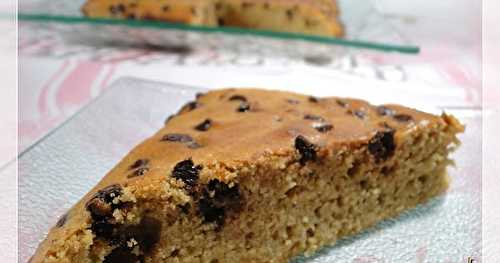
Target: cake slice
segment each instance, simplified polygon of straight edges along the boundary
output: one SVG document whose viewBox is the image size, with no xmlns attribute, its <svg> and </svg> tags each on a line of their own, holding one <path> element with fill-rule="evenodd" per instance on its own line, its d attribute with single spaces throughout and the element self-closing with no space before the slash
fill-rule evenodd
<svg viewBox="0 0 500 263">
<path fill-rule="evenodd" d="M 216 13 L 219 25 L 226 26 L 232 26 L 277 31 L 340 37 L 343 35 L 343 29 L 338 17 L 338 12 L 335 0 L 256 0 L 252 1 L 244 0 L 219 0 L 216 4 Z"/>
<path fill-rule="evenodd" d="M 85 16 L 96 18 L 113 18 L 130 19 L 151 20 L 162 21 L 195 25 L 216 25 L 217 22 L 212 1 L 188 0 L 88 0 L 81 9 Z"/>
<path fill-rule="evenodd" d="M 396 105 L 373 106 L 361 100 L 340 98 L 317 98 L 286 92 L 251 89 L 225 89 L 198 95 L 196 100 L 187 104 L 175 115 L 169 118 L 162 129 L 134 149 L 56 223 L 37 250 L 30 262 L 203 262 L 212 263 L 235 262 L 285 262 L 302 253 L 309 255 L 325 245 L 332 245 L 340 238 L 357 233 L 384 219 L 393 217 L 444 192 L 449 184 L 445 168 L 451 163 L 447 156 L 459 142 L 455 135 L 465 129 L 454 117 L 445 114 L 437 116 Z"/>
<path fill-rule="evenodd" d="M 222 26 L 229 26 L 298 33 L 332 36 L 342 36 L 343 32 L 342 26 L 338 18 L 338 10 L 335 0 L 212 0 L 88 0 L 82 8 L 83 14 L 89 17 L 101 18 L 143 19 L 182 23 L 195 25 Z"/>
</svg>

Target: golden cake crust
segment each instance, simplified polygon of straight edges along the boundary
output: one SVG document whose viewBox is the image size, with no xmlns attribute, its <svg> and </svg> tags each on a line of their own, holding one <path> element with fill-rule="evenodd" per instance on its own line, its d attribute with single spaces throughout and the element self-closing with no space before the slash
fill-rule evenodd
<svg viewBox="0 0 500 263">
<path fill-rule="evenodd" d="M 453 134 L 463 131 L 463 127 L 452 117 L 447 115 L 437 116 L 397 105 L 374 106 L 364 101 L 344 98 L 317 98 L 289 92 L 252 89 L 223 89 L 200 94 L 196 100 L 185 105 L 178 113 L 167 120 L 165 126 L 154 135 L 136 147 L 66 214 L 60 220 L 40 245 L 31 262 L 70 262 L 72 258 L 87 258 L 89 247 L 97 244 L 93 241 L 91 208 L 96 195 L 105 188 L 117 185 L 122 188 L 123 194 L 118 198 L 120 202 L 134 203 L 143 200 L 164 200 L 174 210 L 187 203 L 191 197 L 185 190 L 189 182 L 172 174 L 177 164 L 187 160 L 203 168 L 199 172 L 199 183 L 206 184 L 214 179 L 228 183 L 238 180 L 238 174 L 234 171 L 257 162 L 267 156 L 290 156 L 301 161 L 308 158 L 320 158 L 330 152 L 340 152 L 348 148 L 357 148 L 367 145 L 375 162 L 384 161 L 399 145 L 399 141 L 414 130 L 439 126 Z M 308 155 L 308 143 L 314 144 L 314 156 Z M 391 137 L 388 147 L 386 140 L 386 135 Z M 297 141 L 298 137 L 306 138 L 304 142 Z"/>
<path fill-rule="evenodd" d="M 88 0 L 82 8 L 82 12 L 88 17 L 101 18 L 117 18 L 128 19 L 153 20 L 196 25 L 215 25 L 217 21 L 214 15 L 214 7 L 211 1 L 185 0 L 143 0 L 139 1 L 133 0 Z"/>
<path fill-rule="evenodd" d="M 231 26 L 266 30 L 332 36 L 344 36 L 343 27 L 338 17 L 339 13 L 336 2 L 331 0 L 208 0 L 98 0 L 88 0 L 81 9 L 85 16 L 96 18 L 114 18 L 152 20 L 196 25 L 219 26 Z"/>
<path fill-rule="evenodd" d="M 335 1 L 324 0 L 320 1 L 289 0 L 255 0 L 251 1 L 245 0 L 222 0 L 217 2 L 216 7 L 216 15 L 218 18 L 219 25 L 232 26 L 277 31 L 340 37 L 344 35 L 343 27 L 339 19 L 339 12 Z"/>
</svg>

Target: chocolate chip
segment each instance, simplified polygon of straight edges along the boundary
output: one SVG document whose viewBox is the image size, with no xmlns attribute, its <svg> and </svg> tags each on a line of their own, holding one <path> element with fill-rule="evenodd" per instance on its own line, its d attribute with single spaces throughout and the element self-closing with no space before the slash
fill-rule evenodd
<svg viewBox="0 0 500 263">
<path fill-rule="evenodd" d="M 234 95 L 230 97 L 229 100 L 230 101 L 238 101 L 247 102 L 247 101 L 246 97 L 245 97 L 241 95 Z"/>
<path fill-rule="evenodd" d="M 227 211 L 233 211 L 238 209 L 241 205 L 241 197 L 238 183 L 231 187 L 227 184 L 216 179 L 211 179 L 204 190 L 202 198 L 199 201 L 199 205 L 198 209 L 200 214 L 203 216 L 204 222 L 210 223 L 215 222 L 219 229 L 224 223 Z"/>
<path fill-rule="evenodd" d="M 300 103 L 300 101 L 292 99 L 287 99 L 287 101 L 288 103 L 296 105 Z"/>
<path fill-rule="evenodd" d="M 345 108 L 347 106 L 348 106 L 347 102 L 343 101 L 344 100 L 337 99 L 336 102 L 338 105 Z"/>
<path fill-rule="evenodd" d="M 137 169 L 132 172 L 131 174 L 127 175 L 127 178 L 131 178 L 135 177 L 144 176 L 149 170 L 149 168 L 145 167 L 141 167 Z"/>
<path fill-rule="evenodd" d="M 201 145 L 196 142 L 193 141 L 191 142 L 186 143 L 187 147 L 191 149 L 196 149 L 201 147 Z"/>
<path fill-rule="evenodd" d="M 120 9 L 118 4 L 118 6 L 112 5 L 109 8 L 109 12 L 113 15 L 115 15 L 119 13 L 120 13 Z"/>
<path fill-rule="evenodd" d="M 119 201 L 120 202 L 114 202 L 115 198 L 119 197 L 122 193 L 122 188 L 119 184 L 115 184 L 102 189 L 92 196 L 92 197 L 86 204 L 86 208 L 90 213 L 92 219 L 91 230 L 97 237 L 107 239 L 112 239 L 113 234 L 116 227 L 113 216 L 112 216 L 114 209 L 120 208 L 123 204 Z"/>
<path fill-rule="evenodd" d="M 326 123 L 314 123 L 313 126 L 316 130 L 322 133 L 325 133 L 333 129 L 333 125 Z"/>
<path fill-rule="evenodd" d="M 92 223 L 91 227 L 90 227 L 92 231 L 96 236 L 96 237 L 103 238 L 109 240 L 112 238 L 116 226 L 109 217 L 110 216 L 104 216 L 92 215 Z"/>
<path fill-rule="evenodd" d="M 237 109 L 237 112 L 246 112 L 250 110 L 250 105 L 246 102 L 242 102 Z"/>
<path fill-rule="evenodd" d="M 347 110 L 347 114 L 350 114 L 362 120 L 365 119 L 366 115 L 367 114 L 363 111 L 357 110 Z"/>
<path fill-rule="evenodd" d="M 225 25 L 225 20 L 222 18 L 218 18 L 217 23 L 218 21 L 218 25 L 223 26 Z"/>
<path fill-rule="evenodd" d="M 235 184 L 231 187 L 227 184 L 216 179 L 213 179 L 208 182 L 207 188 L 213 201 L 217 206 L 222 207 L 233 207 L 237 206 L 240 202 L 240 198 L 239 185 Z"/>
<path fill-rule="evenodd" d="M 314 27 L 318 25 L 320 23 L 317 20 L 305 19 L 305 25 L 308 27 Z"/>
<path fill-rule="evenodd" d="M 129 166 L 129 170 L 132 170 L 147 166 L 149 164 L 149 160 L 147 159 L 140 159 L 138 160 L 131 165 Z"/>
<path fill-rule="evenodd" d="M 198 209 L 205 223 L 215 223 L 219 226 L 223 226 L 225 219 L 225 210 L 222 208 L 216 207 L 211 201 L 210 203 L 210 199 L 203 198 L 199 200 Z"/>
<path fill-rule="evenodd" d="M 106 202 L 111 203 L 115 198 L 119 197 L 122 193 L 122 188 L 119 184 L 115 184 L 104 188 L 97 192 L 94 196 L 98 197 L 102 199 Z"/>
<path fill-rule="evenodd" d="M 304 136 L 300 135 L 296 137 L 295 142 L 295 147 L 299 152 L 301 156 L 299 161 L 301 165 L 303 165 L 308 161 L 315 161 L 317 157 L 316 150 L 317 147 L 313 144 L 308 141 Z"/>
<path fill-rule="evenodd" d="M 112 216 L 114 209 L 118 208 L 122 206 L 122 202 L 113 202 L 114 199 L 118 197 L 122 194 L 122 189 L 120 185 L 111 185 L 97 192 L 86 204 L 86 208 L 90 213 L 92 220 L 91 230 L 97 237 L 107 239 L 112 239 L 113 234 L 116 227 L 114 220 Z"/>
<path fill-rule="evenodd" d="M 325 121 L 321 116 L 310 114 L 306 114 L 305 116 L 304 114 L 304 119 L 308 120 L 321 121 L 321 122 Z"/>
<path fill-rule="evenodd" d="M 193 141 L 192 137 L 186 134 L 183 134 L 173 133 L 171 134 L 167 134 L 162 137 L 161 141 L 179 142 L 184 143 L 191 142 Z"/>
<path fill-rule="evenodd" d="M 112 202 L 114 199 L 119 197 L 122 193 L 122 188 L 119 184 L 115 184 L 107 187 L 99 191 L 88 201 L 86 205 L 86 209 L 91 213 L 92 217 L 102 217 L 109 216 L 113 211 L 115 209 L 119 207 L 119 203 Z"/>
<path fill-rule="evenodd" d="M 201 92 L 197 92 L 195 95 L 196 99 L 198 99 L 206 95 L 204 94 L 206 93 Z"/>
<path fill-rule="evenodd" d="M 355 110 L 353 113 L 354 115 L 360 119 L 364 119 L 366 117 L 366 113 L 362 111 Z"/>
<path fill-rule="evenodd" d="M 215 5 L 215 9 L 218 10 L 222 9 L 222 4 L 219 2 L 218 1 Z"/>
<path fill-rule="evenodd" d="M 385 106 L 378 106 L 376 109 L 377 113 L 381 116 L 390 116 L 394 115 L 394 110 L 391 109 Z"/>
<path fill-rule="evenodd" d="M 168 5 L 164 5 L 162 8 L 163 13 L 164 12 L 168 12 L 170 8 Z"/>
<path fill-rule="evenodd" d="M 203 166 L 199 165 L 195 166 L 192 160 L 188 159 L 177 163 L 172 172 L 172 176 L 176 179 L 181 180 L 183 181 L 187 190 L 191 190 L 196 184 L 198 179 L 199 173 Z"/>
<path fill-rule="evenodd" d="M 143 256 L 135 257 L 135 253 L 131 254 L 129 253 L 135 248 L 128 246 L 127 242 L 133 239 L 136 241 L 141 253 L 144 254 L 151 252 L 155 245 L 160 240 L 160 236 L 162 224 L 161 221 L 149 216 L 145 216 L 141 220 L 139 224 L 135 225 L 123 226 L 113 232 L 112 237 L 112 245 L 119 245 L 106 257 L 104 262 L 143 262 Z M 131 256 L 133 261 L 129 261 Z"/>
<path fill-rule="evenodd" d="M 193 7 L 192 6 L 190 10 L 193 15 L 196 15 L 196 9 Z"/>
<path fill-rule="evenodd" d="M 306 233 L 307 237 L 313 237 L 315 233 L 312 229 L 307 229 Z"/>
<path fill-rule="evenodd" d="M 193 110 L 199 107 L 200 106 L 201 106 L 198 102 L 194 101 L 190 102 L 189 102 L 182 107 L 180 111 L 181 113 L 184 112 L 188 112 Z"/>
<path fill-rule="evenodd" d="M 109 219 L 103 218 L 101 219 L 93 219 L 91 226 L 91 228 L 92 232 L 97 236 L 95 237 L 102 238 L 107 240 L 111 240 L 113 236 L 115 230 L 117 226 L 109 221 Z M 115 244 L 119 242 L 113 242 Z"/>
<path fill-rule="evenodd" d="M 126 9 L 125 5 L 121 4 L 120 3 L 117 7 L 118 12 L 121 12 L 122 13 L 126 11 Z"/>
<path fill-rule="evenodd" d="M 392 117 L 399 122 L 407 122 L 413 120 L 413 117 L 407 114 L 397 114 Z"/>
<path fill-rule="evenodd" d="M 116 244 L 125 244 L 133 238 L 137 243 L 142 253 L 149 253 L 154 247 L 160 239 L 160 235 L 162 226 L 162 222 L 150 216 L 144 216 L 141 220 L 139 224 L 133 225 L 124 226 L 119 229 L 115 232 L 114 239 L 120 242 Z"/>
<path fill-rule="evenodd" d="M 287 10 L 286 11 L 286 15 L 289 20 L 292 20 L 293 18 L 293 10 L 289 9 Z"/>
<path fill-rule="evenodd" d="M 65 214 L 61 216 L 58 220 L 56 224 L 56 227 L 60 227 L 64 226 L 68 218 L 68 214 L 66 212 Z"/>
<path fill-rule="evenodd" d="M 320 100 L 316 97 L 312 96 L 311 95 L 308 99 L 309 102 L 314 103 L 318 103 L 319 101 Z"/>
<path fill-rule="evenodd" d="M 179 256 L 179 249 L 175 249 L 170 253 L 170 257 L 175 257 Z"/>
<path fill-rule="evenodd" d="M 242 4 L 242 8 L 248 8 L 254 5 L 253 3 L 245 2 Z"/>
<path fill-rule="evenodd" d="M 160 141 L 178 142 L 183 143 L 189 148 L 192 149 L 196 149 L 202 147 L 198 143 L 194 141 L 192 137 L 186 134 L 182 134 L 174 133 L 172 134 L 168 134 L 164 135 Z"/>
<path fill-rule="evenodd" d="M 264 3 L 263 6 L 265 10 L 266 8 L 266 10 L 270 8 L 270 7 L 269 3 Z"/>
<path fill-rule="evenodd" d="M 191 207 L 191 204 L 189 203 L 187 203 L 183 205 L 178 205 L 179 209 L 183 212 L 181 213 L 188 214 Z"/>
<path fill-rule="evenodd" d="M 201 123 L 195 126 L 194 129 L 196 129 L 196 130 L 204 132 L 205 131 L 209 131 L 207 130 L 211 127 L 212 123 L 211 119 L 207 119 L 205 120 Z"/>
<path fill-rule="evenodd" d="M 371 138 L 368 144 L 368 150 L 374 157 L 377 162 L 386 160 L 391 157 L 394 153 L 396 146 L 394 140 L 394 135 L 395 131 L 391 129 L 386 130 L 377 132 L 374 137 Z"/>
<path fill-rule="evenodd" d="M 116 248 L 111 251 L 111 253 L 106 256 L 103 262 L 104 263 L 135 263 L 140 262 L 140 257 L 131 252 L 133 251 L 125 245 Z"/>
<path fill-rule="evenodd" d="M 135 239 L 138 243 L 141 249 L 145 253 L 149 253 L 154 247 L 158 242 L 160 240 L 160 236 L 162 225 L 161 221 L 149 216 L 144 216 L 138 226 L 136 225 L 127 227 L 124 231 L 124 235 L 129 239 L 131 238 Z"/>
</svg>

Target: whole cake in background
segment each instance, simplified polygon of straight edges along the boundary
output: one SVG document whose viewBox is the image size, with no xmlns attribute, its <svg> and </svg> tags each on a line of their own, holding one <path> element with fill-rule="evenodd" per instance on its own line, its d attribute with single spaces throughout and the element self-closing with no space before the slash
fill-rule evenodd
<svg viewBox="0 0 500 263">
<path fill-rule="evenodd" d="M 343 29 L 339 17 L 339 12 L 335 0 L 88 0 L 86 4 L 82 7 L 82 11 L 86 16 L 96 18 L 110 18 L 150 20 L 183 23 L 193 25 L 220 26 L 228 26 L 297 33 L 339 37 L 343 35 Z"/>
<path fill-rule="evenodd" d="M 176 114 L 167 119 L 163 128 L 135 148 L 58 221 L 38 248 L 30 263 L 73 262 L 135 263 L 140 262 L 232 263 L 237 262 L 263 262 L 286 263 L 293 257 L 303 253 L 309 255 L 326 245 L 332 245 L 340 238 L 357 233 L 385 219 L 393 217 L 446 191 L 448 184 L 447 167 L 451 162 L 448 155 L 459 143 L 456 135 L 465 129 L 454 117 L 444 114 L 438 116 L 396 105 L 375 106 L 361 100 L 341 98 L 319 98 L 286 92 L 251 89 L 223 89 L 198 95 L 195 101 L 189 102 Z"/>
</svg>

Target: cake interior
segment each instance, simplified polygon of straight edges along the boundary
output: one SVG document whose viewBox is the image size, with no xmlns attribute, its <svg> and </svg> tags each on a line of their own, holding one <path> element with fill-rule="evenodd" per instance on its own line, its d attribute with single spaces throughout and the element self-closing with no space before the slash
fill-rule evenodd
<svg viewBox="0 0 500 263">
<path fill-rule="evenodd" d="M 386 160 L 377 160 L 367 144 L 347 145 L 335 150 L 325 150 L 317 161 L 302 163 L 296 155 L 267 155 L 254 163 L 235 168 L 220 164 L 204 168 L 204 173 L 213 175 L 225 173 L 225 178 L 235 178 L 225 182 L 200 178 L 200 189 L 179 190 L 176 203 L 184 204 L 172 206 L 172 202 L 163 200 L 138 198 L 125 188 L 121 194 L 121 200 L 134 200 L 127 205 L 112 210 L 115 224 L 112 235 L 92 225 L 92 239 L 87 239 L 89 249 L 74 258 L 76 262 L 278 262 L 286 262 L 291 257 L 302 254 L 309 255 L 326 245 L 332 245 L 340 238 L 354 234 L 384 219 L 396 216 L 404 210 L 414 207 L 445 191 L 448 185 L 446 167 L 451 163 L 447 156 L 458 142 L 450 126 L 441 126 L 413 130 L 403 136 L 394 136 L 397 146 L 393 155 Z M 165 188 L 171 188 L 175 183 L 165 181 Z"/>
</svg>

